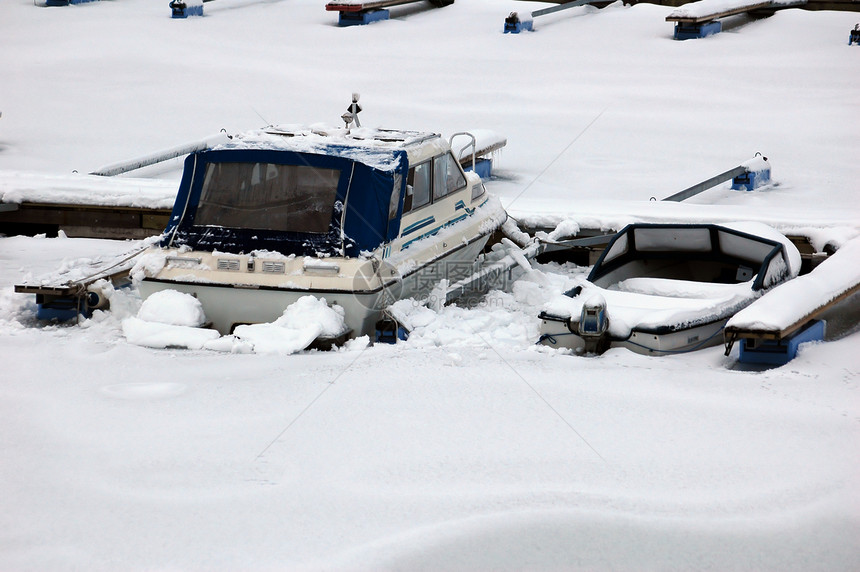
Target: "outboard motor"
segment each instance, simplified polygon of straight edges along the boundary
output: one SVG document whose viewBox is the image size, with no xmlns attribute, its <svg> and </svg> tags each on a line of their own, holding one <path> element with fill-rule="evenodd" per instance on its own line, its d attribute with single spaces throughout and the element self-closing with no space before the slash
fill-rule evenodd
<svg viewBox="0 0 860 572">
<path fill-rule="evenodd" d="M 606 309 L 606 303 L 603 297 L 596 293 L 584 302 L 581 312 L 578 327 L 578 333 L 585 343 L 585 351 L 588 353 L 602 353 L 608 345 L 607 333 L 608 329 L 608 317 Z"/>
</svg>

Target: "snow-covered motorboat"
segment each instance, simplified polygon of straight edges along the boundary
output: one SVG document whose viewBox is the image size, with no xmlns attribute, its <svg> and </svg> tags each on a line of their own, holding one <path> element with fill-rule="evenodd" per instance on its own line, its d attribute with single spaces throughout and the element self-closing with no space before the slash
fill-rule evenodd
<svg viewBox="0 0 860 572">
<path fill-rule="evenodd" d="M 346 324 L 353 336 L 372 334 L 384 308 L 400 299 L 425 295 L 442 279 L 456 280 L 473 272 L 476 259 L 490 237 L 507 216 L 499 201 L 487 193 L 478 174 L 465 172 L 451 152 L 450 143 L 433 133 L 362 128 L 312 128 L 286 126 L 272 127 L 233 137 L 228 143 L 188 155 L 170 222 L 160 246 L 139 260 L 141 297 L 168 288 L 197 296 L 212 327 L 226 335 L 238 325 L 272 322 L 301 297 L 310 294 L 344 308 Z"/>
<path fill-rule="evenodd" d="M 771 288 L 796 276 L 800 268 L 800 254 L 789 240 L 771 228 L 757 223 L 737 223 L 721 226 L 710 224 L 643 224 L 630 224 L 612 238 L 586 279 L 581 279 L 575 287 L 547 303 L 541 314 L 540 342 L 553 347 L 568 348 L 578 353 L 601 353 L 610 347 L 625 347 L 638 353 L 659 355 L 690 351 L 721 343 L 723 329 L 728 319 Z"/>
</svg>

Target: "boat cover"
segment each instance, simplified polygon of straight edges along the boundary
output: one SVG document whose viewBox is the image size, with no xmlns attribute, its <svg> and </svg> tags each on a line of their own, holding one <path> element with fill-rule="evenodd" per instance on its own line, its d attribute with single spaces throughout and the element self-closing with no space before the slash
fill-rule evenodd
<svg viewBox="0 0 860 572">
<path fill-rule="evenodd" d="M 187 246 L 196 250 L 248 253 L 256 251 L 271 251 L 302 256 L 356 256 L 363 251 L 370 251 L 398 236 L 408 168 L 407 153 L 401 149 L 363 149 L 359 151 L 345 146 L 333 145 L 308 151 L 258 148 L 216 148 L 193 153 L 186 158 L 183 175 L 162 246 Z"/>
</svg>

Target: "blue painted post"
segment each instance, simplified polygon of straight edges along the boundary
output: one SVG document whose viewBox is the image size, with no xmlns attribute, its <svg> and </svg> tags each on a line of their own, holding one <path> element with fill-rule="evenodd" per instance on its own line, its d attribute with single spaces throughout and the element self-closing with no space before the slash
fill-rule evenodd
<svg viewBox="0 0 860 572">
<path fill-rule="evenodd" d="M 800 343 L 824 340 L 827 322 L 820 320 L 816 320 L 788 338 L 781 340 L 760 340 L 756 342 L 743 338 L 741 340 L 739 359 L 740 363 L 748 363 L 774 365 L 784 365 L 796 357 Z"/>
<path fill-rule="evenodd" d="M 480 176 L 482 180 L 488 180 L 491 178 L 492 168 L 492 160 L 484 158 L 480 158 L 475 160 L 475 172 Z M 463 169 L 466 171 L 472 171 L 472 165 L 470 164 Z"/>
<path fill-rule="evenodd" d="M 852 45 L 852 43 L 856 43 L 860 46 L 860 24 L 856 24 L 854 29 L 850 31 L 849 38 L 849 45 Z"/>
<path fill-rule="evenodd" d="M 770 169 L 764 169 L 766 170 L 749 172 L 738 176 L 733 179 L 731 189 L 736 190 L 750 191 L 763 185 L 770 181 L 771 175 Z"/>
<path fill-rule="evenodd" d="M 517 12 L 511 12 L 505 20 L 504 29 L 504 33 L 511 33 L 516 34 L 522 31 L 533 31 L 533 20 L 521 20 Z"/>
<path fill-rule="evenodd" d="M 731 188 L 733 190 L 750 191 L 766 184 L 771 180 L 771 166 L 767 159 L 758 152 L 755 158 L 746 162 L 742 165 L 747 171 L 733 177 Z"/>
<path fill-rule="evenodd" d="M 701 38 L 721 32 L 721 23 L 716 20 L 713 21 L 697 23 L 676 22 L 674 33 L 674 40 L 683 40 Z"/>
<path fill-rule="evenodd" d="M 372 22 L 388 20 L 390 17 L 390 12 L 386 9 L 373 10 L 354 12 L 340 11 L 338 25 L 342 27 L 348 26 L 372 24 Z"/>
<path fill-rule="evenodd" d="M 203 0 L 173 0 L 169 3 L 172 18 L 186 18 L 189 16 L 203 16 Z"/>
</svg>

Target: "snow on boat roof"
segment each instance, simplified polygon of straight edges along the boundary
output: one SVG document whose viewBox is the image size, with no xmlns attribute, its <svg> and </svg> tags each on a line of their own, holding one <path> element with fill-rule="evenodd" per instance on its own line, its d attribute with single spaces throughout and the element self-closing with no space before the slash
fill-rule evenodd
<svg viewBox="0 0 860 572">
<path fill-rule="evenodd" d="M 400 151 L 412 151 L 430 142 L 441 140 L 439 134 L 426 132 L 384 129 L 380 128 L 357 128 L 349 129 L 332 127 L 321 125 L 305 126 L 297 125 L 278 125 L 234 135 L 229 142 L 213 147 L 213 150 L 244 149 L 279 150 L 341 157 L 359 162 L 381 170 L 388 171 L 395 169 L 399 163 Z"/>
</svg>

